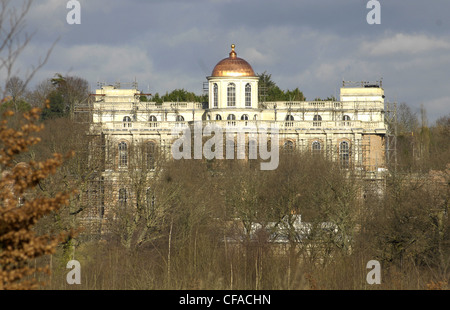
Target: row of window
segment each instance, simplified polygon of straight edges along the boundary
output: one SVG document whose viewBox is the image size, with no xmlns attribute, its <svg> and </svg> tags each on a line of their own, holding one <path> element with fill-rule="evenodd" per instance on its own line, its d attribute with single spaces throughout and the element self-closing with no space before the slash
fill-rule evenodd
<svg viewBox="0 0 450 310">
<path fill-rule="evenodd" d="M 236 87 L 235 83 L 229 83 L 227 86 L 227 107 L 235 107 L 236 105 Z M 245 107 L 251 107 L 251 86 L 248 82 L 245 86 Z M 219 98 L 218 89 L 218 84 L 214 82 L 213 89 L 213 107 L 217 108 L 218 106 L 218 96 Z"/>
<path fill-rule="evenodd" d="M 156 203 L 156 199 L 154 193 L 149 187 L 146 191 L 146 200 L 147 206 L 150 210 L 150 214 L 154 212 Z M 120 188 L 118 193 L 118 197 L 119 207 L 124 208 L 127 206 L 129 198 L 128 190 L 124 188 Z"/>
<path fill-rule="evenodd" d="M 350 159 L 350 150 L 349 143 L 343 140 L 339 145 L 339 160 L 342 167 L 348 168 Z M 128 192 L 124 187 L 119 190 L 119 195 L 118 199 L 120 207 L 125 208 L 128 202 Z M 146 194 L 146 201 L 149 207 L 154 211 L 156 200 L 154 195 L 150 188 L 148 188 Z M 314 153 L 319 153 L 321 150 L 321 146 L 319 141 L 314 141 L 311 146 Z M 287 140 L 283 146 L 287 149 L 294 149 L 294 142 Z M 122 141 L 119 145 L 119 149 L 125 145 L 126 149 L 126 143 Z M 254 147 L 256 141 L 252 140 L 249 143 L 253 145 L 248 147 Z"/>
<path fill-rule="evenodd" d="M 342 167 L 347 168 L 349 165 L 350 153 L 349 142 L 345 141 L 343 141 L 339 143 L 339 160 Z M 311 149 L 313 154 L 317 154 L 321 152 L 322 148 L 321 143 L 318 141 L 314 141 L 311 145 Z M 294 149 L 294 142 L 289 140 L 287 140 L 284 144 L 284 148 L 289 151 Z"/>
<path fill-rule="evenodd" d="M 341 166 L 347 168 L 349 165 L 349 160 L 350 156 L 349 149 L 349 142 L 344 141 L 339 144 L 339 152 L 340 162 Z M 119 195 L 118 199 L 120 207 L 126 207 L 128 200 L 128 192 L 124 187 L 119 190 Z M 156 200 L 154 195 L 150 188 L 146 191 L 146 199 L 148 206 L 154 210 Z M 312 144 L 312 148 L 313 152 L 320 152 L 321 146 L 319 141 L 314 141 Z M 292 141 L 286 141 L 285 148 L 293 149 L 294 145 Z M 251 142 L 256 143 L 252 140 Z"/>
<path fill-rule="evenodd" d="M 319 115 L 314 115 L 313 120 L 313 125 L 316 126 L 321 126 L 322 117 Z M 128 115 L 123 118 L 124 127 L 131 127 L 131 119 Z M 294 120 L 294 116 L 290 114 L 285 117 L 286 122 L 293 122 Z M 181 115 L 177 115 L 176 118 L 176 122 L 184 122 L 185 120 L 183 116 Z M 346 115 L 344 115 L 342 119 L 345 122 L 349 122 L 344 124 L 349 125 L 350 120 L 350 116 Z M 148 118 L 150 122 L 157 122 L 157 120 L 156 116 L 152 115 Z M 227 120 L 236 120 L 236 118 L 234 114 L 230 114 L 227 116 Z M 249 120 L 249 115 L 245 114 L 241 116 L 241 120 Z M 222 116 L 218 114 L 215 117 L 216 120 L 222 120 Z M 255 114 L 253 118 L 255 120 L 257 119 L 257 115 Z"/>
<path fill-rule="evenodd" d="M 236 120 L 236 116 L 234 114 L 230 114 L 227 116 L 227 120 Z M 249 116 L 247 114 L 243 114 L 241 117 L 241 120 L 249 120 Z M 222 116 L 216 113 L 215 120 L 222 120 Z M 253 118 L 255 120 L 257 119 L 257 115 L 255 114 Z"/>
<path fill-rule="evenodd" d="M 127 116 L 123 118 L 124 127 L 131 127 L 131 118 Z M 183 116 L 181 115 L 177 115 L 176 118 L 176 122 L 184 122 L 185 120 Z M 157 122 L 157 118 L 155 116 L 151 115 L 149 119 L 150 122 L 153 123 Z M 230 114 L 227 116 L 227 120 L 236 120 L 236 118 L 234 114 Z M 249 120 L 249 116 L 246 114 L 245 114 L 241 116 L 241 120 Z M 217 120 L 222 120 L 222 116 L 218 114 L 217 114 L 215 118 Z M 257 119 L 257 115 L 255 114 L 253 119 L 255 120 Z"/>
<path fill-rule="evenodd" d="M 123 127 L 132 127 L 132 122 L 130 117 L 129 116 L 125 116 L 123 119 Z M 183 116 L 179 115 L 177 115 L 176 118 L 176 122 L 184 122 L 185 120 Z M 149 122 L 153 123 L 157 122 L 157 120 L 156 116 L 152 115 L 149 118 Z"/>
<path fill-rule="evenodd" d="M 318 122 L 322 121 L 322 119 L 321 115 L 316 114 L 318 115 L 314 115 L 313 120 L 314 122 Z M 287 115 L 285 120 L 288 121 L 294 121 L 294 119 L 293 115 L 289 114 L 290 115 Z M 351 120 L 349 115 L 344 115 L 342 119 L 344 121 L 349 121 Z"/>
<path fill-rule="evenodd" d="M 128 146 L 127 142 L 123 141 L 118 144 L 118 165 L 120 168 L 127 167 L 128 165 Z M 151 141 L 146 143 L 146 160 L 148 169 L 155 169 L 155 163 L 156 143 Z"/>
<path fill-rule="evenodd" d="M 128 167 L 128 149 L 127 142 L 123 141 L 118 144 L 118 150 L 119 168 Z M 146 144 L 146 148 L 147 164 L 149 169 L 155 169 L 155 159 L 156 143 L 151 141 Z M 349 148 L 349 143 L 345 141 L 341 141 L 339 145 L 339 151 L 340 161 L 343 166 L 348 166 L 349 159 L 350 155 Z M 311 146 L 312 153 L 319 153 L 322 149 L 321 143 L 318 141 L 314 141 Z M 287 150 L 294 150 L 294 142 L 288 139 L 284 144 L 284 148 Z M 255 147 L 256 140 L 249 140 L 249 149 Z"/>
<path fill-rule="evenodd" d="M 341 143 L 340 141 L 339 147 L 340 153 L 343 152 L 348 152 L 349 148 L 349 142 L 343 141 Z M 323 148 L 322 147 L 320 142 L 316 140 L 317 141 L 312 142 L 311 147 L 312 151 L 319 151 Z M 284 146 L 286 149 L 293 149 L 294 147 L 294 142 L 290 140 L 286 140 L 288 141 L 285 141 Z"/>
</svg>

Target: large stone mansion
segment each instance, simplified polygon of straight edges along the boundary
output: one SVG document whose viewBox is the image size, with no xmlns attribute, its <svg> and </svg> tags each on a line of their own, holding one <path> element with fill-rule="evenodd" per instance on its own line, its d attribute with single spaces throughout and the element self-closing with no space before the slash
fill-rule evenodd
<svg viewBox="0 0 450 310">
<path fill-rule="evenodd" d="M 130 160 L 130 149 L 137 144 L 147 145 L 148 154 L 147 158 L 151 169 L 155 162 L 152 153 L 157 148 L 169 150 L 174 140 L 172 133 L 174 127 L 189 126 L 200 120 L 203 124 L 214 123 L 225 128 L 230 126 L 256 128 L 276 124 L 279 129 L 279 147 L 321 153 L 333 160 L 339 161 L 344 167 L 351 167 L 368 174 L 376 174 L 386 169 L 386 137 L 388 128 L 385 121 L 385 97 L 381 82 L 344 83 L 340 89 L 340 99 L 335 101 L 290 101 L 266 102 L 260 100 L 258 90 L 259 79 L 248 62 L 237 55 L 233 44 L 228 57 L 220 60 L 207 78 L 209 103 L 195 102 L 165 102 L 161 103 L 140 101 L 141 94 L 136 85 L 127 89 L 110 85 L 103 85 L 95 91 L 91 108 L 91 134 L 101 137 L 104 150 L 104 165 L 101 179 L 105 181 L 117 179 L 120 172 L 129 168 Z M 108 195 L 122 201 L 126 200 L 130 195 L 125 188 L 119 186 Z"/>
</svg>

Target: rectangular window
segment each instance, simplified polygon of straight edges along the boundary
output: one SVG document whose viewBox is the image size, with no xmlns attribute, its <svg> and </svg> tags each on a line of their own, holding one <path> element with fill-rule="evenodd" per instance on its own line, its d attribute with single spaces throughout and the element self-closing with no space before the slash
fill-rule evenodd
<svg viewBox="0 0 450 310">
<path fill-rule="evenodd" d="M 128 156 L 127 149 L 127 145 L 125 142 L 121 142 L 118 147 L 119 153 L 119 167 L 127 167 L 127 154 Z"/>
<path fill-rule="evenodd" d="M 245 106 L 247 107 L 251 107 L 251 86 L 250 84 L 246 84 L 245 89 Z"/>
<path fill-rule="evenodd" d="M 228 107 L 232 107 L 236 106 L 236 88 L 234 83 L 230 83 L 228 86 L 227 91 L 227 105 Z"/>
<path fill-rule="evenodd" d="M 218 85 L 216 83 L 214 84 L 213 93 L 214 107 L 216 107 L 217 109 L 218 105 Z"/>
</svg>

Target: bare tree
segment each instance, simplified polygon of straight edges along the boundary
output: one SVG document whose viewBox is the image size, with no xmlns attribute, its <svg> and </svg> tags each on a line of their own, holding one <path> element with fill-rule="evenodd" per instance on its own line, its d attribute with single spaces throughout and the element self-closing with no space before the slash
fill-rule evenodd
<svg viewBox="0 0 450 310">
<path fill-rule="evenodd" d="M 33 107 L 42 107 L 43 105 L 49 97 L 50 93 L 55 90 L 54 89 L 54 85 L 51 83 L 51 79 L 46 79 L 36 84 L 33 90 L 30 90 L 24 94 L 26 98 L 26 101 Z"/>
<path fill-rule="evenodd" d="M 9 81 L 13 76 L 18 76 L 18 72 L 16 68 L 17 61 L 24 50 L 31 40 L 33 36 L 25 32 L 25 20 L 33 1 L 31 0 L 24 0 L 21 5 L 17 6 L 17 0 L 13 5 L 11 0 L 0 0 L 0 73 L 5 81 Z M 38 60 L 37 64 L 31 67 L 22 78 L 23 82 L 17 91 L 21 93 L 23 92 L 36 73 L 48 60 L 56 42 L 55 42 L 42 58 Z M 3 98 L 5 97 L 7 90 L 5 86 L 0 87 L 0 92 Z"/>
<path fill-rule="evenodd" d="M 117 182 L 108 189 L 111 193 L 109 201 L 110 210 L 107 216 L 109 220 L 109 230 L 118 237 L 122 245 L 127 249 L 135 249 L 150 241 L 155 240 L 161 237 L 160 233 L 168 224 L 171 212 L 176 204 L 175 199 L 179 193 L 180 187 L 177 183 L 168 181 L 163 176 L 164 159 L 159 153 L 157 148 L 150 146 L 148 142 L 136 142 L 127 144 L 126 153 L 126 162 L 124 167 L 124 158 L 122 158 L 122 168 L 115 167 Z M 112 157 L 119 157 L 117 146 L 113 144 L 109 152 Z"/>
<path fill-rule="evenodd" d="M 419 123 L 417 115 L 417 113 L 413 112 L 411 108 L 405 103 L 401 103 L 398 108 L 397 112 L 398 128 L 398 132 L 400 135 L 411 134 L 411 133 L 416 131 L 419 127 Z"/>
<path fill-rule="evenodd" d="M 19 109 L 18 106 L 23 99 L 25 94 L 26 90 L 24 86 L 24 81 L 18 77 L 17 76 L 13 76 L 7 81 L 6 86 L 6 96 L 11 98 L 11 102 L 13 103 L 15 112 L 17 113 Z"/>
</svg>

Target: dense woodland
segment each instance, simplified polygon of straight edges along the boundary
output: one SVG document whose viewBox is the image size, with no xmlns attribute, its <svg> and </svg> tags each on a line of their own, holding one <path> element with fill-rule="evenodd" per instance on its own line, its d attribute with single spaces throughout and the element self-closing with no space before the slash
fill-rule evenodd
<svg viewBox="0 0 450 310">
<path fill-rule="evenodd" d="M 55 252 L 28 260 L 31 269 L 47 265 L 52 270 L 50 274 L 34 273 L 30 276 L 46 283 L 38 288 L 65 289 L 435 289 L 448 288 L 450 260 L 450 223 L 448 214 L 450 171 L 450 114 L 441 118 L 428 127 L 424 108 L 416 113 L 406 104 L 400 104 L 397 113 L 397 160 L 383 182 L 364 181 L 355 171 L 345 169 L 321 156 L 290 151 L 281 153 L 279 167 L 273 171 L 260 171 L 257 161 L 219 160 L 168 160 L 161 156 L 156 158 L 156 170 L 140 169 L 139 148 L 135 148 L 136 160 L 130 160 L 130 166 L 123 180 L 131 190 L 133 197 L 125 208 L 112 208 L 109 213 L 117 218 L 106 223 L 108 234 L 101 235 L 85 226 L 83 219 L 97 212 L 98 203 L 83 199 L 101 167 L 102 157 L 92 161 L 92 137 L 86 135 L 88 124 L 79 122 L 73 112 L 74 103 L 88 99 L 88 82 L 78 77 L 56 75 L 29 91 L 13 92 L 22 81 L 15 77 L 9 82 L 1 109 L 17 112 L 7 118 L 8 127 L 19 129 L 19 124 L 25 120 L 20 114 L 42 106 L 37 124 L 45 126 L 36 134 L 41 140 L 13 157 L 13 163 L 38 161 L 74 151 L 74 155 L 66 158 L 56 170 L 27 191 L 27 197 L 54 197 L 62 192 L 72 193 L 68 202 L 58 210 L 51 211 L 37 222 L 33 229 L 40 234 L 80 230 L 59 243 Z M 366 281 L 367 261 L 377 259 L 382 265 L 382 284 L 370 286 Z M 81 263 L 82 279 L 80 286 L 66 283 L 67 262 L 74 258 Z M 299 234 L 293 227 L 297 215 L 311 228 L 307 235 Z M 278 231 L 274 228 L 283 229 L 285 236 L 284 243 L 276 243 Z M 324 229 L 323 223 L 332 223 L 337 230 Z M 176 89 L 177 96 L 188 92 Z M 256 225 L 267 229 L 252 230 Z M 151 197 L 145 191 L 152 188 Z"/>
</svg>

